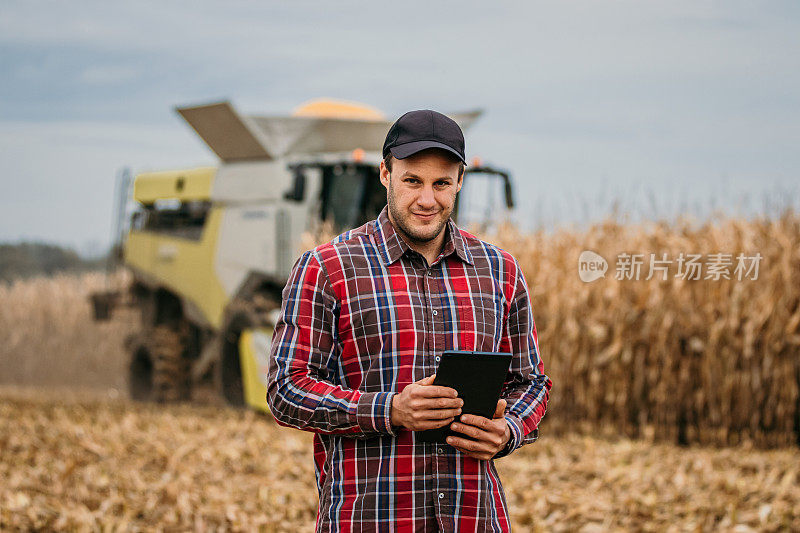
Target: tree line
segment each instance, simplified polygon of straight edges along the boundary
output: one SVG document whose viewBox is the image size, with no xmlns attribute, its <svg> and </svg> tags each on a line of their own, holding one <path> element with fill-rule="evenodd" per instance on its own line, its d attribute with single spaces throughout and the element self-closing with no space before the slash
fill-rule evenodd
<svg viewBox="0 0 800 533">
<path fill-rule="evenodd" d="M 38 242 L 21 242 L 19 243 L 0 243 L 0 282 L 9 282 L 14 280 L 40 276 L 49 276 L 59 273 L 75 273 L 102 269 L 106 264 L 106 257 L 87 259 L 82 257 L 73 249 L 57 245 Z"/>
</svg>

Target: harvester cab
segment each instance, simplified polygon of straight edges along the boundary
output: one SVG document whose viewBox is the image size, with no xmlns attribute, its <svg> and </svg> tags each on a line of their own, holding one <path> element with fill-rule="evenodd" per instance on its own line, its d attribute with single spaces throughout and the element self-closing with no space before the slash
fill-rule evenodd
<svg viewBox="0 0 800 533">
<path fill-rule="evenodd" d="M 133 280 L 127 298 L 108 298 L 101 302 L 107 318 L 111 301 L 129 301 L 140 311 L 141 329 L 126 342 L 130 357 L 130 392 L 133 399 L 167 401 L 190 399 L 194 387 L 211 380 L 227 403 L 266 410 L 265 389 L 269 345 L 284 284 L 297 257 L 323 235 L 330 237 L 375 218 L 386 204 L 386 192 L 377 177 L 383 140 L 392 122 L 371 107 L 319 99 L 301 107 L 289 116 L 253 116 L 240 114 L 227 102 L 176 109 L 220 159 L 219 166 L 170 171 L 140 173 L 133 181 L 132 198 L 136 206 L 121 247 L 124 265 L 131 271 Z M 468 167 L 461 196 L 472 180 L 489 178 L 495 188 L 499 184 L 504 207 L 511 208 L 514 202 L 509 174 L 473 161 Z M 475 111 L 449 115 L 466 130 L 481 113 Z M 466 202 L 459 200 L 454 215 L 458 221 Z M 494 205 L 484 218 L 497 219 L 497 211 Z M 484 229 L 487 224 L 471 220 L 472 225 Z"/>
</svg>

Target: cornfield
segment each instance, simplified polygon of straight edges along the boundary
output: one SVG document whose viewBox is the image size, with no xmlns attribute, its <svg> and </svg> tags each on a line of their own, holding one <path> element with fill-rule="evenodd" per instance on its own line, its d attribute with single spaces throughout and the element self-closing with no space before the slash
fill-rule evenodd
<svg viewBox="0 0 800 533">
<path fill-rule="evenodd" d="M 550 234 L 521 235 L 509 228 L 490 239 L 517 256 L 533 293 L 534 309 L 546 371 L 555 380 L 552 399 L 542 431 L 580 428 L 613 432 L 632 437 L 649 436 L 681 444 L 730 445 L 748 441 L 761 447 L 800 445 L 800 215 L 789 212 L 774 220 L 719 219 L 699 225 L 685 221 L 636 227 L 611 221 L 594 226 L 584 233 L 565 231 Z M 683 279 L 673 264 L 664 281 L 661 272 L 645 281 L 650 253 L 659 259 L 699 253 L 705 260 L 714 254 L 729 254 L 732 262 L 728 278 Z M 610 266 L 605 278 L 586 283 L 578 277 L 578 257 L 586 249 L 606 258 Z M 616 279 L 613 263 L 622 254 L 645 256 L 641 279 Z M 761 255 L 757 278 L 734 276 L 735 257 Z"/>
<path fill-rule="evenodd" d="M 554 385 L 539 441 L 498 462 L 517 531 L 571 531 L 800 530 L 800 327 L 800 216 L 790 213 L 776 220 L 719 220 L 700 225 L 683 222 L 636 227 L 610 221 L 582 231 L 520 234 L 510 227 L 489 238 L 518 257 L 531 289 L 542 357 Z M 210 404 L 161 406 L 132 404 L 125 399 L 127 363 L 122 341 L 136 326 L 136 312 L 122 309 L 111 322 L 92 323 L 87 295 L 109 283 L 99 274 L 22 281 L 0 287 L 0 508 L 0 529 L 88 530 L 209 529 L 304 531 L 313 528 L 317 502 L 309 435 L 276 426 L 269 417 Z M 762 254 L 757 279 L 681 279 L 672 269 L 666 279 L 615 279 L 614 259 L 629 254 Z M 578 275 L 578 256 L 589 249 L 609 261 L 606 277 L 586 283 Z M 110 281 L 121 286 L 126 280 L 122 273 Z"/>
<path fill-rule="evenodd" d="M 117 320 L 100 323 L 93 323 L 88 299 L 90 292 L 105 289 L 109 283 L 116 287 L 124 284 L 128 276 L 120 273 L 108 281 L 103 274 L 92 273 L 79 276 L 57 276 L 16 282 L 10 285 L 0 284 L 0 383 L 27 384 L 43 386 L 100 387 L 124 390 L 126 386 L 127 361 L 123 349 L 123 339 L 137 327 L 137 316 L 130 310 L 122 309 Z"/>
</svg>

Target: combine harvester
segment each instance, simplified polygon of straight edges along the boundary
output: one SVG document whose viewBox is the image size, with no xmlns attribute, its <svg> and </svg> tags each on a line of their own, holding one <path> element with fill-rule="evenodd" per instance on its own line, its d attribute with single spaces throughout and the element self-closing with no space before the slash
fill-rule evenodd
<svg viewBox="0 0 800 533">
<path fill-rule="evenodd" d="M 376 217 L 386 203 L 386 192 L 377 175 L 383 140 L 393 120 L 364 105 L 318 99 L 302 106 L 290 116 L 267 117 L 239 115 L 229 102 L 176 109 L 220 159 L 220 166 L 142 173 L 134 177 L 132 198 L 137 208 L 127 221 L 128 185 L 118 186 L 116 222 L 120 239 L 116 246 L 134 281 L 127 290 L 92 294 L 96 319 L 108 319 L 115 305 L 133 305 L 141 312 L 140 331 L 128 338 L 130 396 L 136 400 L 179 401 L 191 399 L 193 388 L 211 380 L 228 404 L 266 410 L 265 387 L 270 340 L 286 279 L 305 242 L 327 222 L 336 232 L 358 226 Z M 514 207 L 509 174 L 475 162 L 468 167 L 463 195 L 472 176 L 483 175 L 501 191 L 505 208 Z M 466 130 L 479 115 L 480 111 L 449 115 Z"/>
</svg>

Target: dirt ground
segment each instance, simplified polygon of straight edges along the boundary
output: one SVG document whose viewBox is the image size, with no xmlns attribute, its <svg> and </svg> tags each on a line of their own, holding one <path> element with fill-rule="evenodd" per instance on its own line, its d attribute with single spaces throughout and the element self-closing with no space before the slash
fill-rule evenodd
<svg viewBox="0 0 800 533">
<path fill-rule="evenodd" d="M 133 404 L 117 396 L 113 389 L 105 393 L 0 387 L 0 530 L 212 530 L 313 531 L 317 502 L 309 434 L 279 427 L 268 416 L 211 405 L 164 406 Z M 761 451 L 745 448 L 684 448 L 641 441 L 615 440 L 575 436 L 552 437 L 545 434 L 540 440 L 497 462 L 509 501 L 515 531 L 800 531 L 800 449 Z"/>
</svg>

